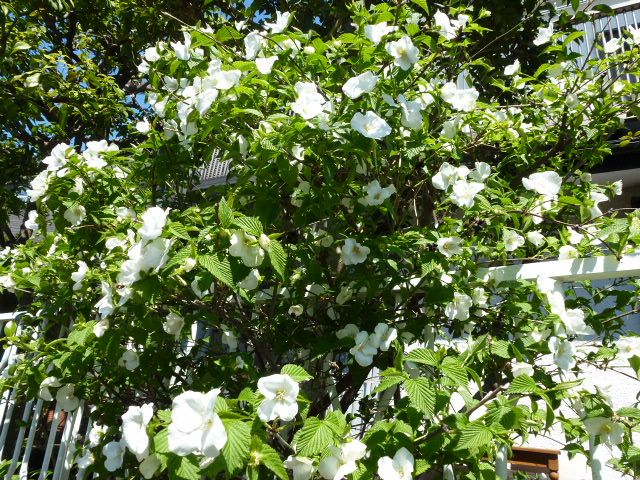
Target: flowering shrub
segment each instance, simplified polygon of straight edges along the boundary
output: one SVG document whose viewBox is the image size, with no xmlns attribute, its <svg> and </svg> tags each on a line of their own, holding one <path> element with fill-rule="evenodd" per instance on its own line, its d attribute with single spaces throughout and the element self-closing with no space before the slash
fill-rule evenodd
<svg viewBox="0 0 640 480">
<path fill-rule="evenodd" d="M 640 337 L 623 335 L 624 305 L 597 314 L 586 298 L 558 293 L 550 279 L 496 283 L 477 276 L 479 267 L 558 258 L 629 253 L 640 239 L 639 216 L 601 209 L 600 205 L 621 192 L 621 184 L 596 185 L 587 172 L 610 152 L 607 139 L 631 110 L 639 88 L 624 79 L 638 55 L 638 32 L 630 31 L 610 55 L 581 65 L 568 47 L 580 34 L 542 25 L 535 41 L 547 59 L 533 76 L 522 73 L 517 59 L 502 72 L 465 53 L 468 44 L 481 41 L 488 10 L 475 17 L 463 8 L 427 15 L 418 3 L 397 6 L 353 7 L 354 31 L 327 41 L 288 27 L 292 13 L 281 13 L 259 31 L 221 21 L 216 26 L 186 28 L 183 38 L 146 48 L 138 71 L 149 81 L 148 117 L 129 129 L 136 146 L 121 150 L 114 139 L 54 147 L 27 193 L 38 208 L 27 217 L 32 239 L 0 256 L 0 286 L 25 298 L 20 328 L 6 334 L 26 355 L 2 379 L 3 388 L 14 386 L 72 412 L 82 400 L 91 410 L 94 428 L 77 449 L 77 463 L 102 477 L 138 470 L 144 478 L 261 477 L 408 479 L 426 472 L 488 478 L 497 450 L 560 423 L 574 453 L 587 454 L 584 440 L 617 446 L 619 468 L 630 468 L 637 453 L 630 435 L 640 416 L 634 405 L 615 412 L 605 392 L 581 387 L 582 365 L 606 367 L 616 358 L 640 367 Z M 212 158 L 232 162 L 227 184 L 199 190 L 198 169 Z M 380 382 L 370 395 L 362 394 L 363 383 L 372 375 Z M 480 70 L 492 85 L 479 85 L 470 72 Z M 597 334 L 587 345 L 576 340 Z"/>
</svg>

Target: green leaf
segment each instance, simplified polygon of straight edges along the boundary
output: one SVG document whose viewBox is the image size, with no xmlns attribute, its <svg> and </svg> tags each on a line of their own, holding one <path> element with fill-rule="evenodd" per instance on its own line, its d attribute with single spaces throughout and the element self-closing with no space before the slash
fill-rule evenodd
<svg viewBox="0 0 640 480">
<path fill-rule="evenodd" d="M 235 290 L 236 286 L 233 280 L 230 263 L 227 257 L 220 258 L 212 255 L 198 255 L 198 262 L 215 277 L 223 283 Z"/>
<path fill-rule="evenodd" d="M 288 364 L 283 366 L 281 370 L 281 374 L 285 374 L 290 376 L 292 378 L 298 383 L 307 381 L 313 379 L 314 377 L 308 373 L 305 369 L 300 366 L 293 364 Z"/>
<path fill-rule="evenodd" d="M 452 381 L 455 385 L 467 387 L 468 383 L 468 379 L 465 367 L 461 363 L 457 358 L 451 357 L 445 357 L 440 367 L 445 377 Z"/>
<path fill-rule="evenodd" d="M 420 7 L 428 14 L 429 12 L 429 8 L 426 0 L 412 0 L 412 2 Z"/>
<path fill-rule="evenodd" d="M 89 337 L 93 332 L 93 325 L 96 323 L 92 321 L 85 324 L 80 328 L 76 327 L 68 334 L 67 342 L 70 346 L 75 344 L 80 346 L 84 345 Z"/>
<path fill-rule="evenodd" d="M 220 201 L 218 207 L 218 217 L 222 227 L 227 228 L 232 224 L 233 220 L 233 211 L 224 197 Z"/>
<path fill-rule="evenodd" d="M 424 364 L 432 366 L 439 366 L 439 360 L 436 353 L 432 350 L 424 348 L 418 348 L 413 350 L 409 354 L 405 356 L 405 361 L 409 361 L 420 364 Z"/>
<path fill-rule="evenodd" d="M 329 445 L 333 444 L 334 436 L 334 432 L 330 425 L 316 417 L 308 417 L 303 426 L 295 435 L 293 442 L 299 455 L 304 456 L 311 456 L 320 453 Z"/>
<path fill-rule="evenodd" d="M 408 378 L 405 373 L 394 368 L 390 368 L 381 373 L 380 384 L 376 387 L 372 393 L 375 394 L 386 390 L 404 381 Z"/>
<path fill-rule="evenodd" d="M 624 417 L 635 419 L 640 419 L 640 409 L 631 407 L 623 407 L 617 411 L 617 415 Z"/>
<path fill-rule="evenodd" d="M 199 462 L 195 456 L 191 455 L 183 457 L 172 455 L 168 461 L 168 468 L 169 478 L 172 480 L 200 480 L 200 475 Z"/>
<path fill-rule="evenodd" d="M 523 374 L 515 378 L 514 379 L 507 390 L 507 394 L 516 393 L 526 394 L 529 393 L 536 393 L 540 390 L 536 384 L 535 380 L 528 375 Z"/>
<path fill-rule="evenodd" d="M 435 412 L 436 394 L 434 388 L 426 378 L 418 378 L 416 379 L 407 379 L 403 384 L 403 388 L 406 390 L 412 405 L 424 414 L 431 417 Z"/>
<path fill-rule="evenodd" d="M 271 239 L 269 249 L 269 255 L 272 265 L 274 269 L 283 280 L 285 279 L 285 275 L 287 260 L 287 255 L 284 249 L 280 243 L 276 239 Z"/>
<path fill-rule="evenodd" d="M 273 472 L 278 477 L 282 480 L 290 480 L 281 458 L 277 451 L 256 437 L 254 436 L 251 447 L 252 452 L 256 452 L 255 458 L 259 459 L 259 462 Z"/>
<path fill-rule="evenodd" d="M 232 223 L 240 228 L 247 233 L 256 236 L 260 236 L 263 232 L 263 228 L 262 224 L 258 218 L 254 217 L 248 217 L 245 216 L 241 217 L 237 217 L 233 219 Z"/>
<path fill-rule="evenodd" d="M 176 222 L 171 222 L 168 227 L 168 230 L 172 233 L 177 237 L 186 240 L 190 240 L 191 238 L 186 227 L 182 223 Z"/>
<path fill-rule="evenodd" d="M 226 464 L 227 470 L 231 475 L 243 468 L 249 456 L 251 440 L 251 427 L 246 423 L 242 421 L 234 419 L 226 419 L 222 419 L 228 437 L 227 442 L 223 448 L 221 454 Z"/>
<path fill-rule="evenodd" d="M 463 430 L 457 447 L 466 449 L 477 448 L 490 445 L 493 442 L 494 436 L 493 432 L 488 428 L 481 424 L 472 422 L 466 426 Z"/>
</svg>

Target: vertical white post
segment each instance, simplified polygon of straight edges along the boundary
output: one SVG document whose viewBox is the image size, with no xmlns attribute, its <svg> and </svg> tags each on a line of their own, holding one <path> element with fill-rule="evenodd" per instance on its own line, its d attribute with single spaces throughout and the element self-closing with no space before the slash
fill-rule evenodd
<svg viewBox="0 0 640 480">
<path fill-rule="evenodd" d="M 596 445 L 595 439 L 595 435 L 590 435 L 589 440 L 589 449 L 591 464 L 592 480 L 602 480 L 602 461 L 598 454 L 599 447 L 602 445 Z"/>
<path fill-rule="evenodd" d="M 452 465 L 445 465 L 443 468 L 443 480 L 455 480 L 455 476 L 454 471 Z"/>
<path fill-rule="evenodd" d="M 507 480 L 508 474 L 508 451 L 506 445 L 499 445 L 497 450 L 495 462 L 495 469 L 496 477 L 500 480 Z"/>
</svg>

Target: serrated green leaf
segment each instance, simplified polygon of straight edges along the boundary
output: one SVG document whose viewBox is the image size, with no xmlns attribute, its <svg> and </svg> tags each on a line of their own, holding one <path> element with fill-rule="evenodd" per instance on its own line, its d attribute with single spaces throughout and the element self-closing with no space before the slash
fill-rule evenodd
<svg viewBox="0 0 640 480">
<path fill-rule="evenodd" d="M 233 211 L 224 197 L 219 201 L 218 208 L 218 216 L 220 223 L 223 228 L 228 228 L 232 224 L 233 218 Z"/>
<path fill-rule="evenodd" d="M 314 377 L 308 373 L 305 369 L 300 366 L 293 364 L 288 364 L 283 366 L 281 370 L 281 374 L 285 374 L 290 376 L 292 378 L 298 383 L 307 381 L 313 379 Z"/>
<path fill-rule="evenodd" d="M 260 236 L 263 232 L 263 228 L 262 224 L 259 219 L 255 217 L 250 217 L 245 216 L 241 217 L 237 217 L 233 218 L 232 224 L 237 226 L 247 233 L 256 237 Z"/>
<path fill-rule="evenodd" d="M 259 458 L 260 463 L 273 472 L 276 476 L 282 480 L 290 480 L 281 458 L 277 451 L 259 439 L 256 443 L 256 437 L 254 437 L 254 441 L 252 443 L 251 448 L 252 452 L 257 450 L 260 454 L 255 458 Z"/>
<path fill-rule="evenodd" d="M 170 260 L 169 260 L 164 268 L 165 271 L 177 265 L 182 265 L 186 259 L 190 257 L 192 253 L 192 249 L 190 245 L 186 247 L 181 249 L 178 252 L 171 256 Z"/>
<path fill-rule="evenodd" d="M 412 0 L 412 2 L 420 7 L 428 14 L 429 12 L 429 8 L 426 0 Z"/>
<path fill-rule="evenodd" d="M 523 374 L 516 377 L 511 383 L 507 390 L 507 394 L 516 393 L 536 393 L 540 390 L 536 384 L 535 380 L 528 375 Z"/>
<path fill-rule="evenodd" d="M 467 373 L 465 368 L 457 358 L 451 357 L 445 357 L 440 366 L 441 370 L 446 377 L 456 385 L 466 387 L 468 384 L 468 378 Z"/>
<path fill-rule="evenodd" d="M 372 393 L 376 394 L 403 382 L 403 381 L 409 377 L 403 372 L 393 368 L 390 369 L 388 369 L 381 373 L 380 384 L 374 389 Z"/>
<path fill-rule="evenodd" d="M 406 391 L 413 406 L 427 416 L 432 416 L 435 412 L 436 394 L 434 388 L 426 378 L 417 378 L 415 379 L 408 379 L 403 383 L 403 387 Z"/>
<path fill-rule="evenodd" d="M 182 457 L 174 455 L 169 457 L 167 466 L 170 480 L 200 480 L 200 473 L 199 464 L 197 458 L 193 455 Z"/>
<path fill-rule="evenodd" d="M 168 230 L 175 236 L 182 239 L 186 240 L 190 240 L 191 238 L 186 227 L 182 223 L 176 222 L 171 222 L 168 227 Z"/>
<path fill-rule="evenodd" d="M 303 427 L 298 431 L 294 437 L 293 443 L 295 444 L 298 454 L 302 456 L 311 456 L 320 453 L 329 445 L 333 445 L 334 435 L 333 429 L 322 420 L 316 417 L 309 417 L 304 423 Z"/>
<path fill-rule="evenodd" d="M 462 448 L 466 449 L 477 448 L 489 445 L 493 442 L 494 436 L 493 432 L 488 428 L 481 424 L 472 422 L 463 429 L 460 439 L 458 443 L 458 448 Z"/>
<path fill-rule="evenodd" d="M 285 279 L 286 266 L 287 262 L 287 256 L 285 251 L 281 244 L 276 239 L 271 239 L 269 249 L 269 255 L 271 263 L 274 269 L 283 280 Z"/>
<path fill-rule="evenodd" d="M 408 353 L 405 357 L 405 361 L 408 361 L 420 364 L 424 364 L 432 366 L 438 366 L 439 360 L 436 353 L 432 350 L 424 348 L 417 348 Z"/>
<path fill-rule="evenodd" d="M 344 435 L 347 428 L 347 424 L 345 415 L 339 411 L 330 411 L 326 416 L 324 421 L 329 427 L 333 429 L 334 433 L 339 437 Z"/>
<path fill-rule="evenodd" d="M 227 434 L 227 442 L 223 448 L 221 454 L 225 462 L 227 470 L 231 475 L 243 468 L 249 456 L 251 441 L 251 427 L 245 422 L 239 420 L 222 418 L 222 421 L 225 427 Z"/>
<path fill-rule="evenodd" d="M 220 281 L 233 289 L 237 288 L 234 283 L 229 260 L 225 257 L 219 257 L 211 255 L 198 255 L 198 262 L 216 278 Z"/>
</svg>

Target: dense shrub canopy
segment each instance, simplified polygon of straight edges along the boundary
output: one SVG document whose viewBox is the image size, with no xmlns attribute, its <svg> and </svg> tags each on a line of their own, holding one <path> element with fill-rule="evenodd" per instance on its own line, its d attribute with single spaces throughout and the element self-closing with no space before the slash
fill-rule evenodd
<svg viewBox="0 0 640 480">
<path fill-rule="evenodd" d="M 534 28 L 530 44 L 541 52 L 539 69 L 527 72 L 517 55 L 503 57 L 503 66 L 483 54 L 501 40 L 486 29 L 494 12 L 460 6 L 438 10 L 418 1 L 350 7 L 351 32 L 320 35 L 291 26 L 297 11 L 279 12 L 258 25 L 221 16 L 139 49 L 137 83 L 149 85 L 134 120 L 121 126 L 120 133 L 69 139 L 50 148 L 26 193 L 35 206 L 25 225 L 33 234 L 25 244 L 0 252 L 0 286 L 24 298 L 26 313 L 5 333 L 25 354 L 2 378 L 3 389 L 16 386 L 72 412 L 83 399 L 95 424 L 91 436 L 76 446 L 79 465 L 103 477 L 123 474 L 177 478 L 226 477 L 362 478 L 403 479 L 425 473 L 453 472 L 463 478 L 491 478 L 496 451 L 560 423 L 574 452 L 587 455 L 586 439 L 614 447 L 620 468 L 631 468 L 636 450 L 630 437 L 640 412 L 633 406 L 615 412 L 605 390 L 581 385 L 581 367 L 625 361 L 638 368 L 640 341 L 622 330 L 634 290 L 622 292 L 617 307 L 599 313 L 594 307 L 604 293 L 585 284 L 591 296 L 558 293 L 550 279 L 496 283 L 478 276 L 478 268 L 549 259 L 632 252 L 640 237 L 638 217 L 604 209 L 604 203 L 621 192 L 622 184 L 596 185 L 587 172 L 611 151 L 607 140 L 635 105 L 639 88 L 624 75 L 637 70 L 639 34 L 635 29 L 606 44 L 601 59 L 583 63 L 568 47 L 582 37 L 571 29 L 568 13 Z M 230 162 L 231 172 L 225 185 L 199 189 L 199 169 L 213 159 Z M 371 394 L 362 394 L 363 383 L 372 377 L 380 383 Z M 47 88 L 34 79 L 35 91 Z"/>
</svg>

